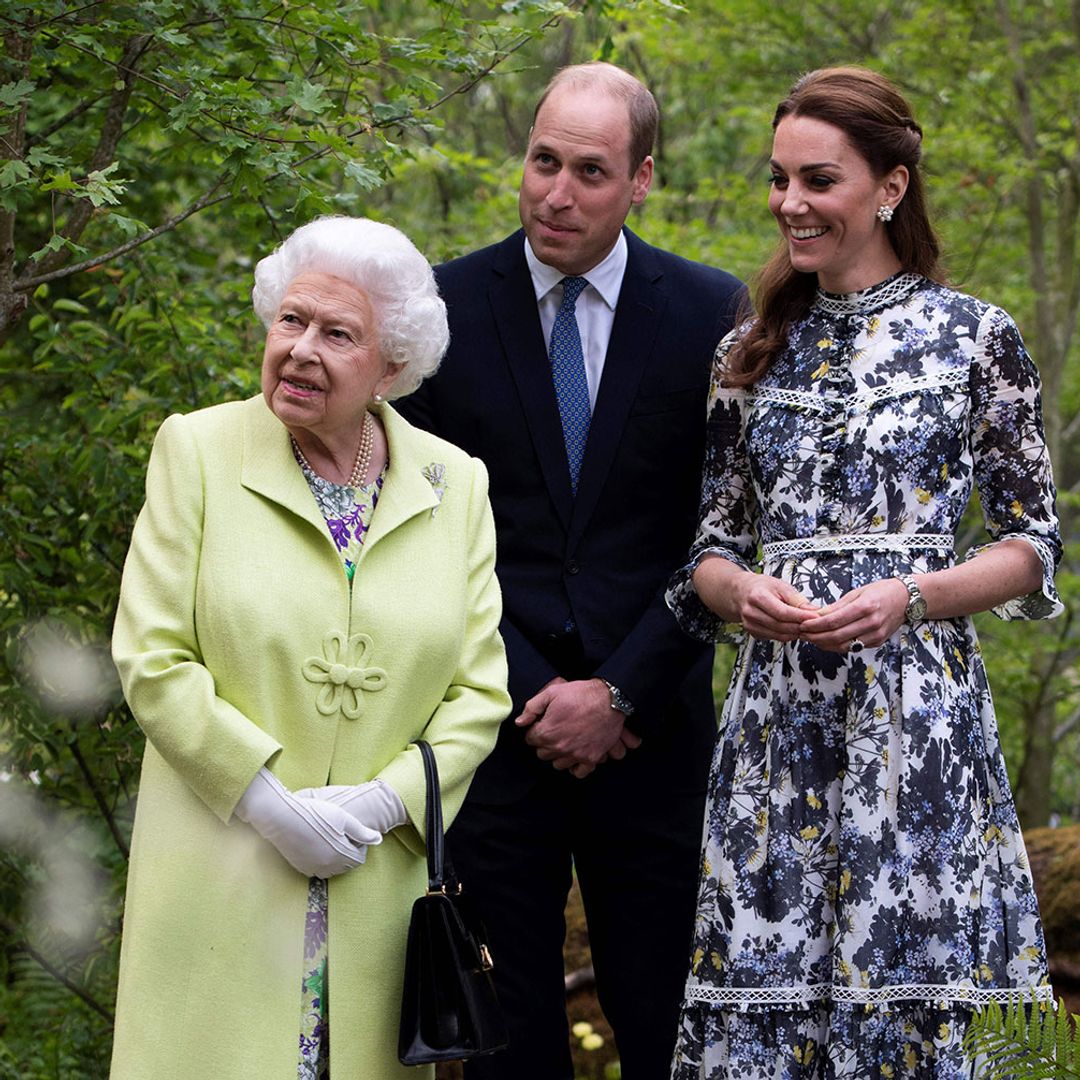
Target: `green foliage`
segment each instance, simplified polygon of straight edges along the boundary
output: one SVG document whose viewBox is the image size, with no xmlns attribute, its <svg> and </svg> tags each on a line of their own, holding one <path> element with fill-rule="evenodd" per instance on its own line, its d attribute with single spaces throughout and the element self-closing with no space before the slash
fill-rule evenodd
<svg viewBox="0 0 1080 1080">
<path fill-rule="evenodd" d="M 648 241 L 749 277 L 775 242 L 766 199 L 771 111 L 799 72 L 828 63 L 867 62 L 902 82 L 927 133 L 927 169 L 955 280 L 1015 315 L 1049 384 L 1045 405 L 1070 541 L 1059 585 L 1070 606 L 1080 598 L 1080 565 L 1072 535 L 1080 471 L 1075 312 L 1065 302 L 1075 287 L 1077 140 L 1076 26 L 1066 0 L 960 0 L 949 7 L 908 0 L 884 6 L 861 0 L 800 7 L 747 0 L 678 5 L 662 0 L 474 0 L 372 0 L 368 3 L 140 0 L 120 3 L 8 0 L 0 15 L 0 451 L 0 1077 L 105 1076 L 125 870 L 142 742 L 105 660 L 119 580 L 153 434 L 165 415 L 256 392 L 262 335 L 248 300 L 253 263 L 296 226 L 323 212 L 368 214 L 402 227 L 435 262 L 500 238 L 516 223 L 516 186 L 536 96 L 556 66 L 596 57 L 622 64 L 649 82 L 663 110 L 654 190 L 630 222 Z M 1051 812 L 1080 820 L 1080 628 L 1074 620 L 1035 625 L 980 622 L 1013 779 L 1034 795 L 1023 811 L 1037 825 Z M 72 922 L 71 905 L 49 906 L 68 864 L 82 866 L 78 906 L 90 919 Z M 1025 144 L 1016 86 L 1024 85 L 1038 131 L 1034 146 Z"/>
<path fill-rule="evenodd" d="M 107 1075 L 124 881 L 143 739 L 120 695 L 107 651 L 123 560 L 139 506 L 152 435 L 166 415 L 256 392 L 262 335 L 248 300 L 252 262 L 301 221 L 327 210 L 352 212 L 438 130 L 438 100 L 473 83 L 566 10 L 560 2 L 519 2 L 510 14 L 493 4 L 466 13 L 460 4 L 260 6 L 240 0 L 192 5 L 161 1 L 125 4 L 11 3 L 0 16 L 6 47 L 0 75 L 0 288 L 0 348 L 0 932 L 0 1076 L 86 1078 Z"/>
<path fill-rule="evenodd" d="M 965 1036 L 964 1047 L 979 1063 L 976 1074 L 978 1080 L 1080 1080 L 1080 1017 L 1066 1014 L 1064 1001 L 1059 1001 L 1058 1009 L 1013 999 L 1004 1011 L 996 1001 L 976 1013 Z"/>
</svg>

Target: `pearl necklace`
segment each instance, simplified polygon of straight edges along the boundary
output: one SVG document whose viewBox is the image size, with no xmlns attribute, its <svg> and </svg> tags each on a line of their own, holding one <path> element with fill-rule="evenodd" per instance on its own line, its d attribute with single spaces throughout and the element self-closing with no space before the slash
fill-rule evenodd
<svg viewBox="0 0 1080 1080">
<path fill-rule="evenodd" d="M 364 485 L 373 457 L 375 424 L 370 412 L 365 411 L 360 440 L 352 469 L 345 486 L 356 489 Z M 302 466 L 312 473 L 319 475 L 308 460 L 294 437 L 290 435 L 292 446 Z"/>
</svg>

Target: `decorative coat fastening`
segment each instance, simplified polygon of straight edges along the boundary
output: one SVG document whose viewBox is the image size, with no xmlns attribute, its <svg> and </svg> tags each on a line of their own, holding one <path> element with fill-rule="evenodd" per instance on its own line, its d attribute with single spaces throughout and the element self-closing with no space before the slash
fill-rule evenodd
<svg viewBox="0 0 1080 1080">
<path fill-rule="evenodd" d="M 332 631 L 323 639 L 323 657 L 310 657 L 303 662 L 302 673 L 305 679 L 315 684 L 322 684 L 316 700 L 316 708 L 321 715 L 329 716 L 339 711 L 348 719 L 358 719 L 363 709 L 361 691 L 378 692 L 387 685 L 387 673 L 380 667 L 365 667 L 364 661 L 373 648 L 372 637 L 361 632 L 347 638 L 341 631 Z"/>
</svg>

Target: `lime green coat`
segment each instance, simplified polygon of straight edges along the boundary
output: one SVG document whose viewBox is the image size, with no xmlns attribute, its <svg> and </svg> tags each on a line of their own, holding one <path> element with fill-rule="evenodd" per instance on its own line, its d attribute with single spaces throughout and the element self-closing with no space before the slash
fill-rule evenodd
<svg viewBox="0 0 1080 1080">
<path fill-rule="evenodd" d="M 321 514 L 291 451 L 287 431 L 259 397 L 167 419 L 158 433 L 148 469 L 146 497 L 125 567 L 112 649 L 129 703 L 147 738 L 128 878 L 112 1080 L 295 1080 L 298 1055 L 307 881 L 247 825 L 231 819 L 232 810 L 257 770 L 266 763 L 289 789 L 381 778 L 398 792 L 413 822 L 423 822 L 424 772 L 411 740 L 424 736 L 436 750 L 448 820 L 453 816 L 510 707 L 503 647 L 497 631 L 501 602 L 494 570 L 495 543 L 484 465 L 381 407 L 391 461 L 351 589 Z M 329 992 L 333 1080 L 383 1080 L 433 1074 L 397 1065 L 396 1047 L 405 935 L 412 902 L 427 885 L 422 840 L 411 824 L 369 849 L 365 865 L 329 881 Z"/>
</svg>

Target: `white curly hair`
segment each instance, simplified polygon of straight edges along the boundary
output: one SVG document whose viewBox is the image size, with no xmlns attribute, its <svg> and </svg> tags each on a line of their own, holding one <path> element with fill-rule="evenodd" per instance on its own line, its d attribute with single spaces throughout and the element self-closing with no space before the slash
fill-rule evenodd
<svg viewBox="0 0 1080 1080">
<path fill-rule="evenodd" d="M 364 292 L 371 303 L 378 330 L 381 355 L 387 361 L 404 365 L 385 397 L 397 399 L 414 391 L 424 379 L 436 371 L 450 341 L 445 305 L 440 297 L 430 264 L 403 232 L 391 226 L 365 218 L 326 215 L 296 229 L 272 254 L 257 262 L 252 296 L 254 311 L 268 329 L 291 282 L 302 272 L 323 272 L 339 277 Z"/>
</svg>

